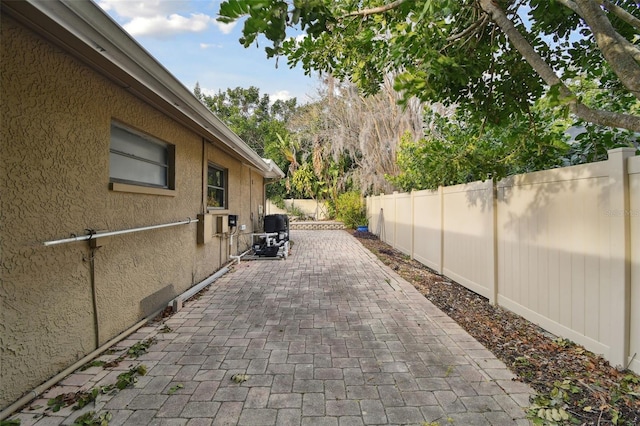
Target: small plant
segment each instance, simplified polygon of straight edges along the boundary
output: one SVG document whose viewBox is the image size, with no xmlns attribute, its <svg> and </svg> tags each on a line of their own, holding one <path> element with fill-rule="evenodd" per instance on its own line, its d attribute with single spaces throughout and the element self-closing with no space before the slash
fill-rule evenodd
<svg viewBox="0 0 640 426">
<path fill-rule="evenodd" d="M 448 366 L 448 367 L 445 373 L 445 377 L 449 377 L 454 370 L 454 367 L 452 366 Z"/>
<path fill-rule="evenodd" d="M 173 332 L 173 329 L 166 324 L 162 325 L 164 326 L 158 330 L 162 333 L 169 333 Z"/>
<path fill-rule="evenodd" d="M 575 394 L 581 392 L 580 388 L 572 384 L 570 380 L 566 379 L 561 382 L 558 381 L 554 382 L 554 387 L 548 395 L 542 394 L 537 395 L 533 400 L 534 404 L 528 409 L 527 416 L 534 424 L 547 425 L 557 425 L 574 423 L 577 420 L 566 411 L 567 405 L 570 399 L 569 393 Z"/>
<path fill-rule="evenodd" d="M 9 419 L 11 420 L 6 420 L 0 421 L 0 426 L 19 426 L 21 422 L 19 419 Z"/>
<path fill-rule="evenodd" d="M 182 384 L 178 384 L 176 385 L 171 387 L 168 392 L 170 396 L 171 395 L 173 394 L 180 389 L 184 388 L 184 385 Z"/>
<path fill-rule="evenodd" d="M 351 191 L 339 195 L 336 201 L 336 213 L 338 218 L 342 220 L 347 228 L 355 229 L 359 226 L 368 224 L 366 208 L 362 201 L 362 197 L 360 193 L 356 191 Z"/>
<path fill-rule="evenodd" d="M 516 358 L 515 359 L 513 363 L 514 366 L 529 366 L 530 364 L 530 363 L 527 357 L 521 356 L 520 356 Z"/>
<path fill-rule="evenodd" d="M 140 365 L 141 366 L 131 368 L 129 371 L 120 374 L 117 379 L 116 385 L 115 385 L 117 389 L 122 390 L 126 388 L 131 387 L 137 382 L 137 375 L 145 376 L 147 371 L 146 366 Z"/>
<path fill-rule="evenodd" d="M 57 413 L 61 408 L 75 404 L 72 408 L 74 410 L 78 410 L 95 401 L 97 397 L 101 393 L 105 394 L 115 389 L 114 385 L 106 385 L 108 386 L 96 387 L 88 391 L 80 391 L 73 393 L 62 394 L 50 399 L 47 404 L 50 410 Z"/>
<path fill-rule="evenodd" d="M 48 400 L 47 405 L 53 412 L 57 412 L 61 409 L 75 402 L 75 393 L 68 393 L 64 394 L 60 394 L 55 397 Z"/>
<path fill-rule="evenodd" d="M 49 399 L 47 404 L 49 409 L 54 412 L 58 412 L 63 408 L 74 404 L 72 410 L 78 410 L 88 405 L 96 400 L 97 396 L 101 393 L 105 394 L 112 391 L 121 390 L 133 386 L 137 381 L 137 375 L 145 375 L 147 370 L 145 365 L 140 365 L 129 370 L 119 375 L 116 383 L 105 386 L 92 388 L 90 391 L 80 391 L 73 393 L 60 394 L 54 398 Z M 83 424 L 104 424 L 102 423 L 80 423 Z"/>
<path fill-rule="evenodd" d="M 95 401 L 97 397 L 101 390 L 100 388 L 94 388 L 89 391 L 85 392 L 79 392 L 76 394 L 77 398 L 76 399 L 76 404 L 72 408 L 76 410 L 80 409 Z"/>
<path fill-rule="evenodd" d="M 72 426 L 107 426 L 112 417 L 111 413 L 107 412 L 99 414 L 99 415 L 93 411 L 90 411 L 78 417 L 74 422 Z"/>
<path fill-rule="evenodd" d="M 232 380 L 237 383 L 242 383 L 248 380 L 249 379 L 249 375 L 243 374 L 236 374 L 232 376 L 231 379 Z"/>
<path fill-rule="evenodd" d="M 285 208 L 288 214 L 297 218 L 305 220 L 308 218 L 308 215 L 303 211 L 299 208 L 294 205 L 290 205 L 292 206 L 288 206 Z"/>
<path fill-rule="evenodd" d="M 156 338 L 151 338 L 137 343 L 133 345 L 128 349 L 127 354 L 131 358 L 136 358 L 142 355 L 147 352 L 149 347 L 156 343 Z"/>
</svg>

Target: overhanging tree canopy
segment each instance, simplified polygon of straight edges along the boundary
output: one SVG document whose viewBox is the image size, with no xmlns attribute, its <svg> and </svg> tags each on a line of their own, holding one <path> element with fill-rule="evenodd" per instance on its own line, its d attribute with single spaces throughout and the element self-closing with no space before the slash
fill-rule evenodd
<svg viewBox="0 0 640 426">
<path fill-rule="evenodd" d="M 634 0 L 399 0 L 391 1 L 369 0 L 227 0 L 222 3 L 219 20 L 230 23 L 246 16 L 241 43 L 248 47 L 262 34 L 272 43 L 265 48 L 269 57 L 286 55 L 291 65 L 301 64 L 307 72 L 317 69 L 354 82 L 366 93 L 377 93 L 385 75 L 392 71 L 400 71 L 395 81 L 396 89 L 403 91 L 406 99 L 414 95 L 424 101 L 440 101 L 446 104 L 457 104 L 479 117 L 488 118 L 498 123 L 513 113 L 526 111 L 535 100 L 547 93 L 585 122 L 640 132 L 640 49 L 638 43 L 640 28 L 640 11 Z M 297 39 L 286 36 L 288 27 L 303 30 L 307 36 Z M 599 93 L 585 93 L 575 81 L 591 83 L 585 86 Z"/>
</svg>

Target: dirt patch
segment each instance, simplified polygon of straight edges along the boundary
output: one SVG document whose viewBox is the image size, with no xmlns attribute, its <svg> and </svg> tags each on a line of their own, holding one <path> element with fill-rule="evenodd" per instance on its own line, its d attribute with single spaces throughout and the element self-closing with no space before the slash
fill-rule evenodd
<svg viewBox="0 0 640 426">
<path fill-rule="evenodd" d="M 348 231 L 383 262 L 409 282 L 428 299 L 454 320 L 508 366 L 522 381 L 529 384 L 538 394 L 532 401 L 529 417 L 535 424 L 628 425 L 640 425 L 640 377 L 629 371 L 618 371 L 605 360 L 570 341 L 553 336 L 529 321 L 505 309 L 489 304 L 487 299 L 440 275 L 391 247 L 368 233 Z"/>
</svg>

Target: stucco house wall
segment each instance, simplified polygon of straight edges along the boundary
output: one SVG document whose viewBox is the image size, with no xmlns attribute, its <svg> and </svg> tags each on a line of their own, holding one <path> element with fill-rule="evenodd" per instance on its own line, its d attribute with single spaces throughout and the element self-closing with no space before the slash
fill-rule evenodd
<svg viewBox="0 0 640 426">
<path fill-rule="evenodd" d="M 264 204 L 265 173 L 214 138 L 206 138 L 131 92 L 10 16 L 3 9 L 0 28 L 1 113 L 2 117 L 0 155 L 0 408 L 6 407 L 17 398 L 161 307 L 177 295 L 217 271 L 233 254 L 249 245 L 246 236 L 259 226 L 260 206 Z M 175 189 L 150 194 L 111 190 L 109 166 L 110 128 L 114 121 L 175 146 Z M 206 174 L 209 161 L 228 170 L 228 210 L 214 210 L 215 214 L 239 214 L 239 223 L 246 226 L 243 239 L 238 231 L 231 246 L 229 234 L 216 235 L 206 244 L 197 244 L 197 223 L 98 239 L 100 248 L 92 250 L 86 241 L 46 247 L 42 242 L 85 234 L 87 228 L 96 231 L 119 230 L 193 219 L 206 211 Z"/>
</svg>

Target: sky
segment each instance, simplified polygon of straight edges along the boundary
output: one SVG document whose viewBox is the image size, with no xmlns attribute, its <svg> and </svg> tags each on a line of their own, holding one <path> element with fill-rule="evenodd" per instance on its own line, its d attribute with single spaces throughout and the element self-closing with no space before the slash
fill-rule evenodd
<svg viewBox="0 0 640 426">
<path fill-rule="evenodd" d="M 301 68 L 290 69 L 285 58 L 280 58 L 277 69 L 275 59 L 267 59 L 264 50 L 265 44 L 244 48 L 238 41 L 241 35 L 242 24 L 223 24 L 216 21 L 221 0 L 93 0 L 104 10 L 157 60 L 191 91 L 198 82 L 204 94 L 211 95 L 228 88 L 257 86 L 261 95 L 268 94 L 272 102 L 279 99 L 285 100 L 296 96 L 299 104 L 308 102 L 316 93 L 317 81 L 315 77 L 306 76 Z"/>
</svg>

